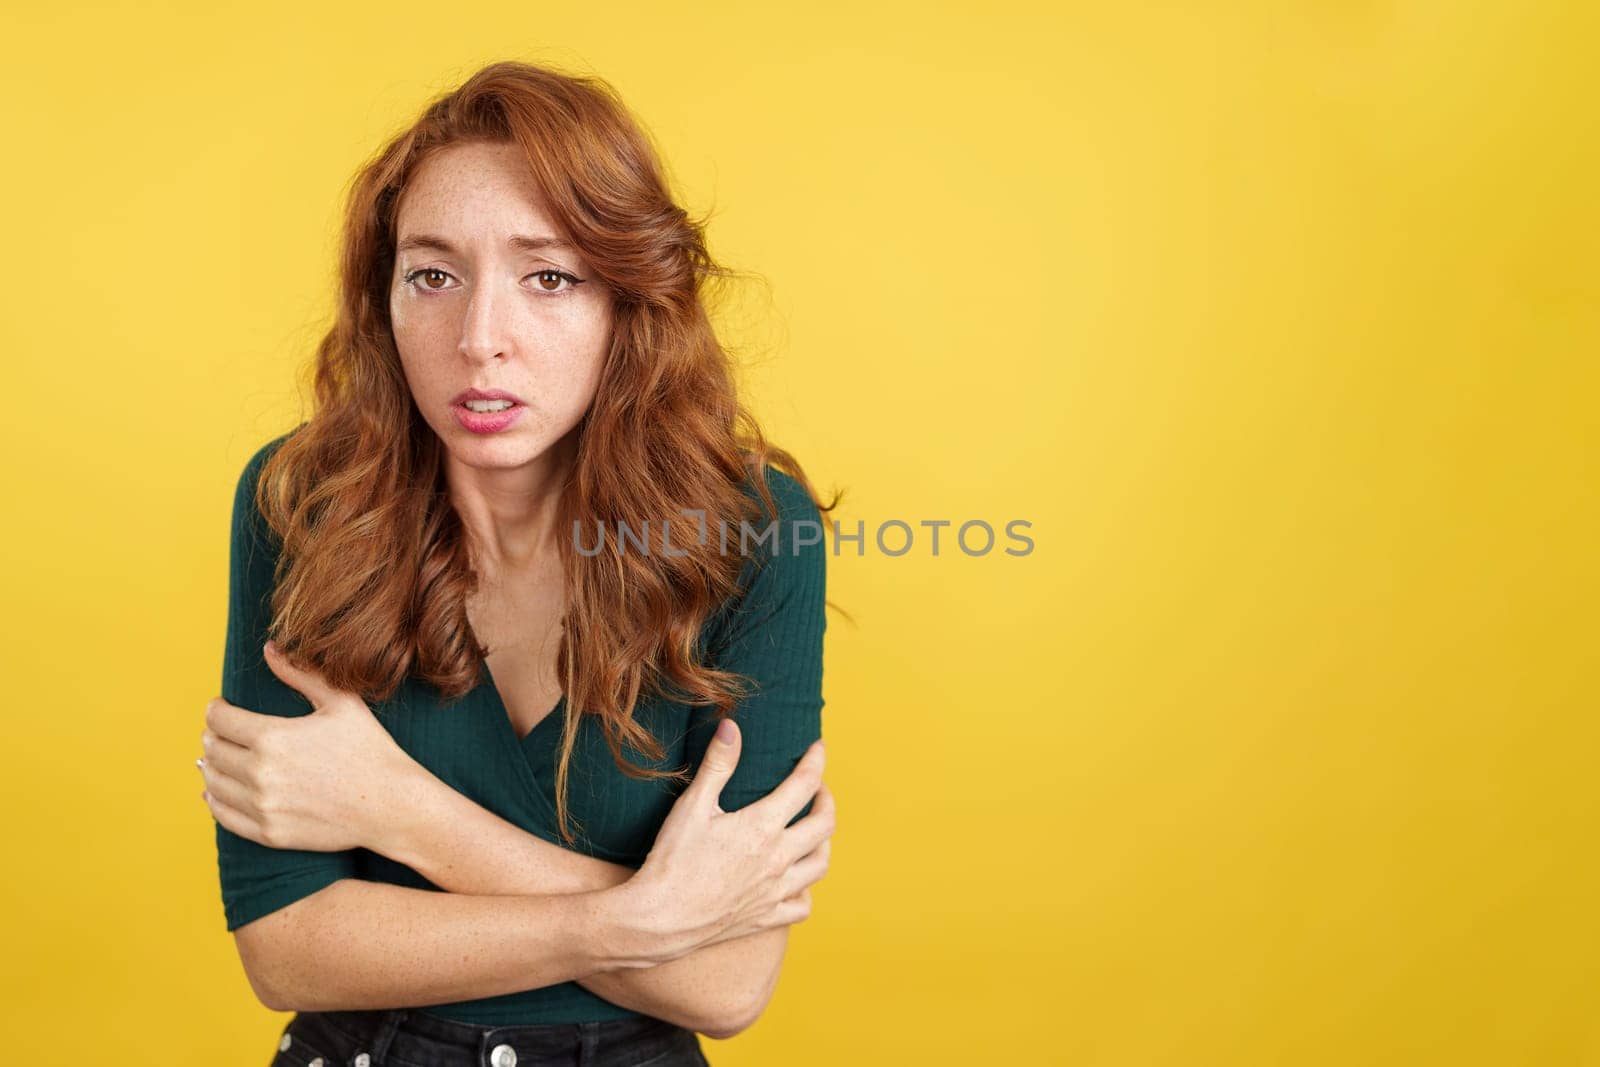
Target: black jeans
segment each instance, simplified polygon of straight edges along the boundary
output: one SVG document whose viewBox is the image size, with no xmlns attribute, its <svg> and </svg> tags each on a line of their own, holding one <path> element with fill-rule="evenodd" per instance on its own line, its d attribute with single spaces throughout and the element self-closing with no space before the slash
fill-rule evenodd
<svg viewBox="0 0 1600 1067">
<path fill-rule="evenodd" d="M 564 1024 L 487 1026 L 457 1022 L 402 1009 L 363 1011 L 299 1012 L 288 1023 L 270 1067 L 557 1067 L 709 1067 L 694 1031 L 651 1017 Z"/>
</svg>

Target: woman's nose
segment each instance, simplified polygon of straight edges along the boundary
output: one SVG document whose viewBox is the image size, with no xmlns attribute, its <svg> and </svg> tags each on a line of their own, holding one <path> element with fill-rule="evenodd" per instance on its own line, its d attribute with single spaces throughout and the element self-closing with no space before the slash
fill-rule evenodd
<svg viewBox="0 0 1600 1067">
<path fill-rule="evenodd" d="M 462 328 L 460 352 L 474 361 L 487 361 L 507 354 L 510 344 L 509 332 L 503 311 L 504 304 L 494 284 L 477 284 L 469 296 Z"/>
</svg>

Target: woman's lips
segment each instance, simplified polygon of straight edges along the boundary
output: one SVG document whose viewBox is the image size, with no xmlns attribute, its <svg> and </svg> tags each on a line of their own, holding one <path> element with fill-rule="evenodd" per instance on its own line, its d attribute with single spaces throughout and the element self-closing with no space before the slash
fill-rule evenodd
<svg viewBox="0 0 1600 1067">
<path fill-rule="evenodd" d="M 470 432 L 477 434 L 491 434 L 501 432 L 515 423 L 526 409 L 524 404 L 516 404 L 503 411 L 484 413 L 473 411 L 461 403 L 455 403 L 451 409 L 461 426 Z"/>
</svg>

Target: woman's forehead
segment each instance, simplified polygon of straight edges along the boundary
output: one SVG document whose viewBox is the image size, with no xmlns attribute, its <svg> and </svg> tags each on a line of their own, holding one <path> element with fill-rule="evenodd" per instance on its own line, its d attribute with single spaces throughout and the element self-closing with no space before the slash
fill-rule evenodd
<svg viewBox="0 0 1600 1067">
<path fill-rule="evenodd" d="M 397 238 L 406 239 L 408 229 L 438 234 L 445 230 L 464 231 L 481 227 L 487 219 L 509 235 L 559 237 L 546 208 L 546 198 L 517 146 L 470 144 L 445 148 L 422 162 L 410 177 L 397 207 Z"/>
</svg>

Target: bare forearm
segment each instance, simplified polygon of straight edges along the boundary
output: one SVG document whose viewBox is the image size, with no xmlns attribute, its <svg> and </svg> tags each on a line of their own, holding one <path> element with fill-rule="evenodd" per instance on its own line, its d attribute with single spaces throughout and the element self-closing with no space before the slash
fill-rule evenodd
<svg viewBox="0 0 1600 1067">
<path fill-rule="evenodd" d="M 641 969 L 599 971 L 578 979 L 581 986 L 613 1003 L 685 1026 L 713 1037 L 728 1037 L 750 1024 L 765 1007 L 775 987 L 788 936 L 788 927 L 782 927 L 704 947 L 678 959 Z"/>
<path fill-rule="evenodd" d="M 629 867 L 576 853 L 528 832 L 488 811 L 423 770 L 406 817 L 379 848 L 452 894 L 533 894 L 605 890 L 625 883 L 635 872 Z M 613 1003 L 713 1035 L 766 1001 L 775 982 L 787 941 L 787 927 L 714 944 L 656 966 L 592 972 L 576 979 L 581 986 Z"/>
<path fill-rule="evenodd" d="M 235 932 L 244 961 L 277 1010 L 356 1010 L 429 1005 L 493 996 L 561 983 L 611 969 L 642 967 L 650 964 L 647 940 L 626 923 L 626 906 L 615 894 L 602 892 L 543 896 L 488 896 L 435 892 L 375 882 L 344 880 Z"/>
<path fill-rule="evenodd" d="M 563 894 L 602 890 L 623 884 L 633 875 L 631 868 L 577 853 L 526 831 L 486 809 L 418 766 L 406 792 L 408 804 L 386 827 L 385 839 L 372 842 L 369 847 L 407 866 L 447 892 L 483 895 Z"/>
</svg>

